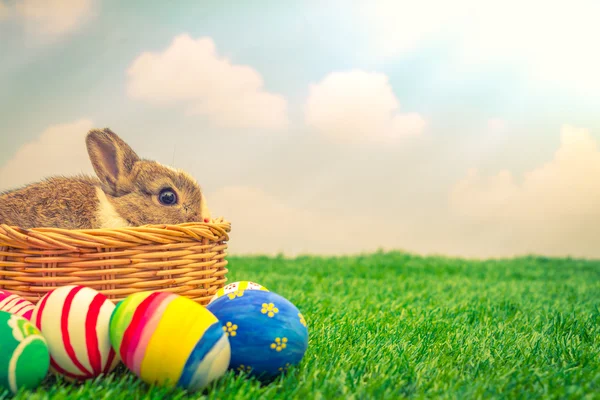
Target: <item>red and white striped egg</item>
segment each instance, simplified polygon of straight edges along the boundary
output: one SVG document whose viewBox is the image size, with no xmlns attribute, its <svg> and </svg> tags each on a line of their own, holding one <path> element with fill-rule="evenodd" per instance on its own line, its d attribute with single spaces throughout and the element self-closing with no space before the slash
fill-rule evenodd
<svg viewBox="0 0 600 400">
<path fill-rule="evenodd" d="M 49 292 L 38 301 L 32 315 L 31 320 L 40 331 L 47 341 L 50 354 L 50 369 L 53 373 L 61 375 L 70 380 L 87 380 L 112 371 L 121 360 L 112 348 L 109 337 L 109 326 L 110 318 L 115 306 L 105 295 L 91 288 L 78 285 L 70 285 L 57 288 Z"/>
<path fill-rule="evenodd" d="M 27 300 L 17 295 L 5 290 L 0 290 L 0 311 L 4 311 L 9 313 L 15 315 L 23 317 L 28 320 L 30 320 L 32 313 L 34 309 L 34 304 Z"/>
</svg>

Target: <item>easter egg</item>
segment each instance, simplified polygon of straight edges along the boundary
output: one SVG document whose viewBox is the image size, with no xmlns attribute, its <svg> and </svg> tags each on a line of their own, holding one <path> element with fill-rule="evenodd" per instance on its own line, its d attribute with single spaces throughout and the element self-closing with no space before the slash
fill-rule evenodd
<svg viewBox="0 0 600 400">
<path fill-rule="evenodd" d="M 113 347 L 119 354 L 125 366 L 146 383 L 171 387 L 176 386 L 192 391 L 202 388 L 223 375 L 227 370 L 230 360 L 230 344 L 221 324 L 215 316 L 198 303 L 183 296 L 167 292 L 148 292 L 134 293 L 118 303 L 110 320 L 110 336 Z"/>
<path fill-rule="evenodd" d="M 244 291 L 233 297 L 225 296 L 216 300 L 206 307 L 221 321 L 224 330 L 229 337 L 231 348 L 231 359 L 230 368 L 248 372 L 252 375 L 261 376 L 274 376 L 299 363 L 303 357 L 308 347 L 308 331 L 305 319 L 296 306 L 282 296 L 272 292 L 256 290 Z"/>
<path fill-rule="evenodd" d="M 110 317 L 115 306 L 105 295 L 91 288 L 78 285 L 70 285 L 56 288 L 44 295 L 38 302 L 30 319 L 46 338 L 51 357 L 50 362 L 50 369 L 53 373 L 62 375 L 69 381 L 92 379 L 102 374 L 106 374 L 112 371 L 120 361 L 118 356 L 112 348 L 109 337 L 109 327 Z"/>
<path fill-rule="evenodd" d="M 0 310 L 0 388 L 8 389 L 15 394 L 20 388 L 35 389 L 48 374 L 50 359 L 48 347 L 45 339 L 37 328 L 29 321 L 23 317 Z"/>
<path fill-rule="evenodd" d="M 217 291 L 210 301 L 209 304 L 213 302 L 217 299 L 225 295 L 233 295 L 237 292 L 248 290 L 259 290 L 268 291 L 267 288 L 257 283 L 249 281 L 238 281 L 227 285 L 217 290 Z"/>
<path fill-rule="evenodd" d="M 19 296 L 12 293 L 4 290 L 0 290 L 0 311 L 5 311 L 12 314 L 23 317 L 28 320 L 30 319 L 32 313 L 35 306 L 30 302 L 24 299 Z"/>
</svg>

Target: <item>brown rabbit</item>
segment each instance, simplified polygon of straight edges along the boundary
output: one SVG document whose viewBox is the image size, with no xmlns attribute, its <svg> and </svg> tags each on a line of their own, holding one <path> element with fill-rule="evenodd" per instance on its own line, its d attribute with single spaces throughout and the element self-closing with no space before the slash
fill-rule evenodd
<svg viewBox="0 0 600 400">
<path fill-rule="evenodd" d="M 99 179 L 83 175 L 71 177 L 54 177 L 0 194 L 0 223 L 24 228 L 43 227 L 52 227 L 70 229 L 111 228 L 149 224 L 174 224 L 201 221 L 208 222 L 211 218 L 204 195 L 196 181 L 186 173 L 153 161 L 141 159 L 122 139 L 109 129 L 95 129 L 88 132 L 86 139 L 87 150 L 94 169 Z"/>
</svg>

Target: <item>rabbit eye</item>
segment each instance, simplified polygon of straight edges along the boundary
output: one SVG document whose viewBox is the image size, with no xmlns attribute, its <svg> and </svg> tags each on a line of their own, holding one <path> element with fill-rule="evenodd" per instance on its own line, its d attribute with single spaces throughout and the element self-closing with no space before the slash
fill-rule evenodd
<svg viewBox="0 0 600 400">
<path fill-rule="evenodd" d="M 164 205 L 173 205 L 177 203 L 177 196 L 175 192 L 173 190 L 169 189 L 163 189 L 159 194 L 158 198 L 159 198 L 160 203 Z"/>
</svg>

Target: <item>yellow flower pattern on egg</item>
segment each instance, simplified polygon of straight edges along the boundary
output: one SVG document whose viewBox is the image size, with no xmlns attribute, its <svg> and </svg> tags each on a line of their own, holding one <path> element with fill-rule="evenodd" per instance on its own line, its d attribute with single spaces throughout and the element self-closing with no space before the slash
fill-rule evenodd
<svg viewBox="0 0 600 400">
<path fill-rule="evenodd" d="M 236 330 L 237 332 L 238 327 L 236 324 L 232 324 L 232 322 L 227 322 L 225 326 L 223 326 L 223 330 L 229 338 L 230 337 L 235 337 L 237 334 Z"/>
<path fill-rule="evenodd" d="M 271 318 L 277 313 L 279 312 L 278 307 L 277 309 L 273 303 L 263 303 L 262 306 L 261 312 L 262 314 L 266 314 Z"/>
<path fill-rule="evenodd" d="M 291 365 L 289 364 L 291 363 L 286 363 L 284 367 L 280 367 L 277 369 L 281 372 L 284 372 L 285 371 L 286 373 Z"/>
<path fill-rule="evenodd" d="M 233 301 L 237 297 L 242 297 L 243 291 L 253 291 L 257 290 L 269 292 L 267 288 L 257 283 L 249 281 L 239 281 L 232 283 L 228 284 L 216 290 L 216 291 L 209 302 L 211 304 L 218 299 L 222 297 L 226 297 Z M 234 292 L 241 292 L 237 294 Z M 234 293 L 234 295 L 230 294 Z"/>
<path fill-rule="evenodd" d="M 251 372 L 252 368 L 251 366 L 246 366 L 242 364 L 238 366 L 237 370 L 241 372 Z"/>
<path fill-rule="evenodd" d="M 229 293 L 228 295 L 229 299 L 233 300 L 234 299 L 237 297 L 242 297 L 244 293 L 244 290 L 237 290 L 237 291 Z"/>
<path fill-rule="evenodd" d="M 286 337 L 281 338 L 277 337 L 274 343 L 272 343 L 270 347 L 278 352 L 286 348 L 288 340 Z"/>
<path fill-rule="evenodd" d="M 306 327 L 307 325 L 306 321 L 304 317 L 300 312 L 298 315 L 299 316 L 300 322 L 302 325 Z"/>
</svg>

